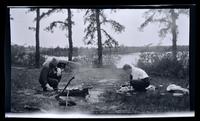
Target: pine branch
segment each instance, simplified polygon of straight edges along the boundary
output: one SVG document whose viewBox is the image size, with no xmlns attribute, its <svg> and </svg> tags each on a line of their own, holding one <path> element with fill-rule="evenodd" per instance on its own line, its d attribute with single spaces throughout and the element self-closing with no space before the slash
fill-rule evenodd
<svg viewBox="0 0 200 121">
<path fill-rule="evenodd" d="M 171 25 L 169 25 L 165 28 L 160 29 L 159 34 L 160 37 L 162 38 L 166 37 L 166 36 L 169 31 L 171 27 Z"/>
<path fill-rule="evenodd" d="M 57 11 L 59 9 L 51 9 L 46 12 L 44 12 L 40 15 L 40 19 L 44 18 L 45 16 L 49 16 L 53 13 Z"/>
<path fill-rule="evenodd" d="M 84 15 L 85 18 L 90 12 L 90 9 L 86 9 L 86 11 Z"/>
<path fill-rule="evenodd" d="M 84 24 L 88 23 L 86 22 L 90 23 L 96 21 L 95 16 L 95 14 L 93 13 L 89 16 L 84 18 Z"/>
<path fill-rule="evenodd" d="M 26 14 L 31 12 L 35 12 L 37 8 L 29 8 L 28 11 L 25 12 Z"/>
<path fill-rule="evenodd" d="M 116 31 L 114 32 L 119 32 L 120 33 L 125 30 L 125 27 L 119 23 L 113 20 L 106 20 L 103 22 L 111 24 L 112 28 Z"/>
<path fill-rule="evenodd" d="M 170 19 L 169 21 L 168 18 L 164 17 L 165 18 L 152 19 L 152 22 L 165 23 L 171 23 Z"/>
<path fill-rule="evenodd" d="M 101 14 L 102 20 L 100 23 L 101 24 L 106 24 L 107 20 L 108 21 L 106 16 L 103 14 Z"/>
<path fill-rule="evenodd" d="M 94 28 L 90 28 L 89 25 L 86 30 L 84 31 L 86 31 L 86 35 L 84 36 L 84 40 L 86 44 L 86 40 L 90 39 L 89 40 L 87 43 L 90 44 L 93 44 L 95 38 L 95 34 L 94 36 L 96 29 L 97 28 L 92 27 Z M 88 29 L 89 28 L 91 29 Z M 88 43 L 88 42 L 89 42 L 90 43 Z"/>
<path fill-rule="evenodd" d="M 140 25 L 139 30 L 142 31 L 144 27 L 146 27 L 149 23 L 153 22 L 153 18 L 155 14 L 154 12 L 151 16 L 150 16 Z"/>
<path fill-rule="evenodd" d="M 60 24 L 61 28 L 64 29 L 68 27 L 68 23 L 66 23 L 62 21 L 55 21 L 49 24 L 51 25 L 47 27 L 46 26 L 45 30 L 50 31 L 53 33 L 53 30 L 56 26 L 57 28 L 57 24 Z"/>
<path fill-rule="evenodd" d="M 83 41 L 87 44 L 92 44 L 96 41 L 94 41 L 96 36 L 95 37 L 95 33 L 97 29 L 98 28 L 94 25 L 96 25 L 96 9 L 87 9 L 85 14 L 84 17 L 84 24 L 85 24 L 89 23 L 87 27 L 84 30 L 84 31 L 86 34 L 83 39 Z M 113 20 L 107 20 L 107 18 L 105 14 L 104 15 L 104 11 L 103 9 L 99 9 L 100 13 L 99 11 L 100 21 L 100 25 L 103 24 L 107 24 L 105 23 L 111 24 L 112 28 L 116 31 L 114 32 L 119 32 L 119 33 L 123 31 L 124 31 L 125 27 L 119 23 Z M 118 42 L 114 39 L 103 29 L 101 29 L 105 35 L 105 36 L 107 39 L 103 45 L 109 46 L 114 45 L 118 45 Z M 89 41 L 86 41 L 87 40 Z"/>
<path fill-rule="evenodd" d="M 30 30 L 36 31 L 36 28 L 34 27 L 28 27 L 29 31 Z"/>
<path fill-rule="evenodd" d="M 178 12 L 178 14 L 183 14 L 189 16 L 189 9 L 179 9 Z"/>
<path fill-rule="evenodd" d="M 109 34 L 103 29 L 101 29 L 101 32 L 102 30 L 105 35 L 107 39 L 104 43 L 103 45 L 105 46 L 112 47 L 113 47 L 114 44 L 115 47 L 118 46 L 118 42 L 112 37 L 109 35 L 111 34 Z"/>
<path fill-rule="evenodd" d="M 103 29 L 101 29 L 101 32 L 102 30 L 105 35 L 109 40 L 113 40 L 113 38 Z"/>
<path fill-rule="evenodd" d="M 45 17 L 50 16 L 52 13 L 61 11 L 63 9 L 51 9 L 46 12 L 43 12 L 40 16 L 39 18 L 40 20 L 44 18 Z M 37 9 L 35 8 L 31 11 L 35 11 Z M 36 21 L 36 18 L 34 18 L 34 21 Z"/>
</svg>

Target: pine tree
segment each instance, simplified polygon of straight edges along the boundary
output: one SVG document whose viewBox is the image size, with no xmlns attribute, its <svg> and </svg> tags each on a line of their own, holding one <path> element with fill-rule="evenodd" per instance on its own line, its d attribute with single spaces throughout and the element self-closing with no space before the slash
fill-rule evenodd
<svg viewBox="0 0 200 121">
<path fill-rule="evenodd" d="M 87 9 L 84 16 L 84 24 L 85 24 L 89 23 L 85 29 L 84 32 L 86 33 L 83 40 L 87 44 L 94 44 L 96 42 L 95 40 L 97 36 L 98 55 L 98 67 L 101 67 L 103 64 L 102 51 L 103 53 L 103 45 L 108 46 L 109 44 L 110 48 L 112 46 L 117 46 L 118 44 L 118 42 L 112 37 L 110 35 L 106 30 L 102 28 L 102 25 L 109 24 L 111 25 L 115 32 L 121 33 L 121 32 L 125 30 L 125 27 L 119 23 L 113 20 L 107 18 L 105 14 L 103 9 Z M 103 43 L 102 41 L 102 32 L 105 35 L 106 39 Z M 97 32 L 97 34 L 95 37 L 95 32 Z"/>
<path fill-rule="evenodd" d="M 31 30 L 35 31 L 36 47 L 35 56 L 35 67 L 38 68 L 40 67 L 40 42 L 39 38 L 40 28 L 40 23 L 41 19 L 45 17 L 45 15 L 47 15 L 52 12 L 56 10 L 50 10 L 46 12 L 42 12 L 44 13 L 40 14 L 40 8 L 31 8 L 27 11 L 30 12 L 36 12 L 36 18 L 33 20 L 36 22 L 36 26 L 34 27 L 29 27 L 29 30 Z"/>
<path fill-rule="evenodd" d="M 141 24 L 140 29 L 141 30 L 145 27 L 150 23 L 157 23 L 161 25 L 159 26 L 165 26 L 161 28 L 160 28 L 159 32 L 159 36 L 163 38 L 169 33 L 171 33 L 172 37 L 172 57 L 174 61 L 177 61 L 177 43 L 178 27 L 176 22 L 180 14 L 189 15 L 189 10 L 187 9 L 150 9 L 144 13 L 145 21 Z"/>
<path fill-rule="evenodd" d="M 47 31 L 51 31 L 53 34 L 53 30 L 56 26 L 57 28 L 57 25 L 61 25 L 59 26 L 61 29 L 62 30 L 68 31 L 68 34 L 66 36 L 68 39 L 69 47 L 68 60 L 71 61 L 72 61 L 73 49 L 72 33 L 72 26 L 74 23 L 72 20 L 72 16 L 73 16 L 71 11 L 72 10 L 68 8 L 67 11 L 68 17 L 63 21 L 59 21 L 61 20 L 54 21 L 51 23 L 49 24 L 51 25 L 46 28 Z M 56 9 L 58 13 L 59 12 L 64 11 L 67 9 Z"/>
</svg>

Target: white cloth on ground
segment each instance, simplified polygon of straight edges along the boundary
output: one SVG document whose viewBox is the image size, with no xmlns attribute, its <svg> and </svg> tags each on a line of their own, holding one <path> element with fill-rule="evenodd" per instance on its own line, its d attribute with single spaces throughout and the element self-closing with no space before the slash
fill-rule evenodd
<svg viewBox="0 0 200 121">
<path fill-rule="evenodd" d="M 184 93 L 184 94 L 188 94 L 189 92 L 189 90 L 185 88 L 183 88 L 180 86 L 174 84 L 170 84 L 166 89 L 168 92 L 173 91 L 180 91 Z"/>
<path fill-rule="evenodd" d="M 133 86 L 124 86 L 122 87 L 121 85 L 120 89 L 117 90 L 117 93 L 124 93 L 134 90 L 132 87 Z"/>
</svg>

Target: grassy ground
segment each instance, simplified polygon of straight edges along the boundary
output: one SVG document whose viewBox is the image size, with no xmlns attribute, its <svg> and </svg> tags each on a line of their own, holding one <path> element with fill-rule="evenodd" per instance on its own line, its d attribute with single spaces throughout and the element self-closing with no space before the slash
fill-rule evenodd
<svg viewBox="0 0 200 121">
<path fill-rule="evenodd" d="M 70 86 L 78 86 L 82 84 L 84 86 L 90 86 L 94 87 L 90 90 L 102 92 L 97 95 L 98 101 L 94 102 L 91 101 L 92 98 L 87 99 L 70 97 L 70 99 L 75 101 L 78 104 L 75 106 L 67 107 L 59 106 L 58 103 L 54 97 L 56 93 L 50 92 L 43 93 L 38 81 L 40 69 L 31 69 L 12 67 L 11 72 L 11 112 L 33 112 L 24 107 L 29 106 L 38 108 L 45 112 L 77 112 L 93 114 L 134 114 L 151 113 L 164 112 L 189 111 L 189 95 L 185 95 L 182 97 L 175 97 L 171 94 L 165 91 L 167 86 L 172 83 L 185 87 L 187 86 L 185 80 L 178 79 L 172 78 L 160 77 L 156 77 L 152 76 L 152 81 L 151 83 L 159 88 L 154 92 L 142 93 L 138 93 L 131 96 L 116 93 L 116 90 L 119 89 L 120 85 L 125 83 L 127 78 L 120 69 L 104 68 L 80 68 L 78 72 L 75 75 L 75 79 L 71 82 Z M 60 84 L 59 85 L 60 88 L 63 88 L 67 81 L 73 74 L 68 73 L 64 73 Z M 163 85 L 163 87 L 159 87 L 159 85 Z M 165 95 L 161 95 L 161 93 L 165 93 Z"/>
</svg>

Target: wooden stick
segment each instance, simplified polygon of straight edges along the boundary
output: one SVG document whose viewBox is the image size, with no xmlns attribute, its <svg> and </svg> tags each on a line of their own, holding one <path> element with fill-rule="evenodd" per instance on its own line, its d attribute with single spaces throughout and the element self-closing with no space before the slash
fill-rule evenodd
<svg viewBox="0 0 200 121">
<path fill-rule="evenodd" d="M 66 86 L 64 88 L 61 93 L 60 93 L 55 97 L 57 98 L 62 94 L 70 83 L 75 77 L 73 76 L 68 82 Z"/>
</svg>

